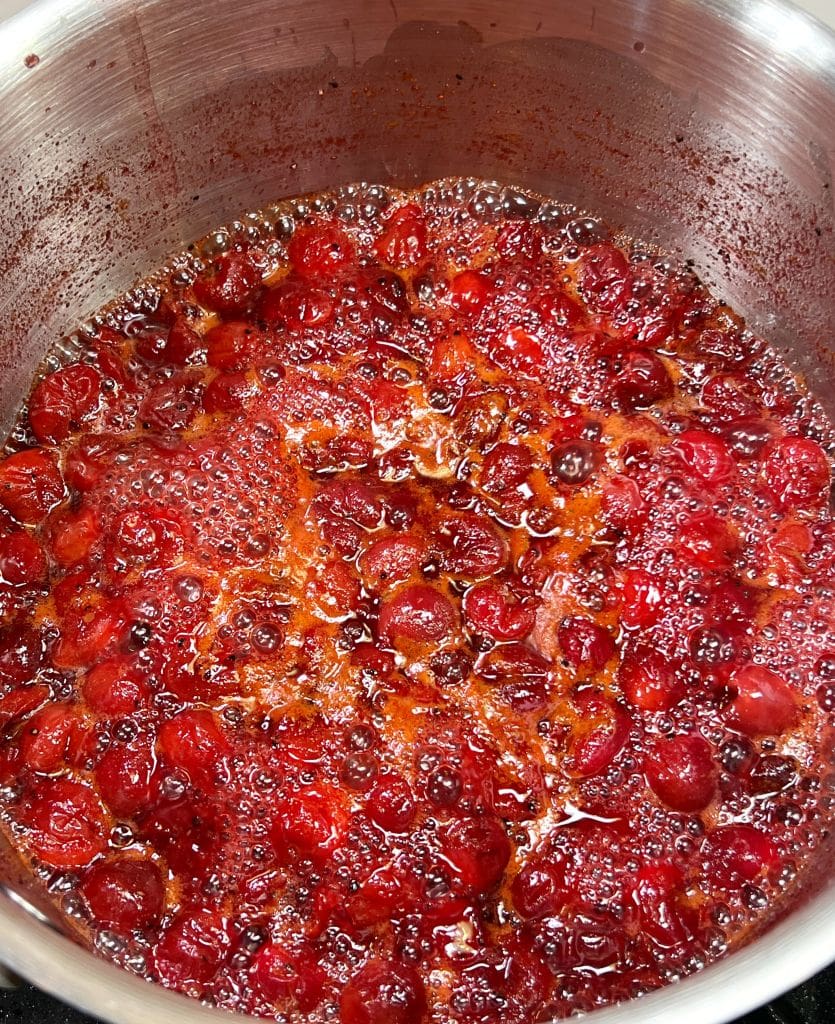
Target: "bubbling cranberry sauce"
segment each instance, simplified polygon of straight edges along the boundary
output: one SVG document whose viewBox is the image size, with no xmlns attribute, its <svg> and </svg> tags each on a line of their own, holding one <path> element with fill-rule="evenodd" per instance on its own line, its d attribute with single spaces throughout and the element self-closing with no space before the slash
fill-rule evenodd
<svg viewBox="0 0 835 1024">
<path fill-rule="evenodd" d="M 5 828 L 80 937 L 136 974 L 224 1007 L 280 1019 L 369 1024 L 532 1022 L 629 998 L 692 972 L 743 942 L 791 898 L 829 826 L 835 671 L 833 624 L 835 529 L 829 503 L 833 430 L 778 357 L 692 275 L 643 248 L 615 241 L 601 223 L 528 194 L 471 181 L 447 181 L 407 194 L 364 185 L 275 207 L 214 234 L 71 338 L 36 382 L 0 466 L 0 780 Z"/>
</svg>

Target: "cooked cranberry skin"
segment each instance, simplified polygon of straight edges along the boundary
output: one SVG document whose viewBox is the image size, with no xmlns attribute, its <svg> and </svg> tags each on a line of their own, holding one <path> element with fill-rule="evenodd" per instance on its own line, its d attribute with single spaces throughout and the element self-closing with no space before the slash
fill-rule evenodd
<svg viewBox="0 0 835 1024">
<path fill-rule="evenodd" d="M 632 351 L 625 356 L 615 383 L 615 392 L 622 408 L 626 411 L 646 409 L 659 402 L 670 398 L 673 392 L 673 383 L 665 366 L 661 359 L 653 353 L 645 351 Z"/>
<path fill-rule="evenodd" d="M 558 632 L 558 640 L 563 656 L 573 668 L 586 668 L 592 671 L 600 670 L 614 655 L 616 648 L 613 638 L 604 628 L 587 618 L 576 616 L 565 619 L 560 625 Z"/>
<path fill-rule="evenodd" d="M 514 907 L 519 914 L 529 919 L 557 914 L 568 898 L 568 891 L 566 881 L 566 865 L 557 854 L 553 854 L 527 863 L 515 877 L 511 889 L 511 893 Z"/>
<path fill-rule="evenodd" d="M 182 911 L 168 927 L 155 951 L 154 964 L 156 971 L 166 984 L 188 989 L 205 984 L 221 966 L 231 951 L 231 939 L 229 923 L 220 912 L 210 908 L 202 908 L 195 911 Z"/>
<path fill-rule="evenodd" d="M 489 493 L 498 493 L 513 487 L 517 487 L 523 484 L 533 469 L 533 457 L 529 448 L 521 444 L 500 443 L 493 447 L 485 457 L 481 474 L 481 486 Z"/>
<path fill-rule="evenodd" d="M 486 816 L 464 819 L 453 824 L 441 840 L 445 858 L 450 862 L 467 888 L 479 894 L 486 893 L 496 886 L 503 876 L 511 855 L 511 846 L 504 827 L 497 818 Z"/>
<path fill-rule="evenodd" d="M 231 252 L 216 257 L 210 268 L 197 278 L 194 285 L 194 292 L 199 302 L 210 309 L 226 315 L 237 313 L 245 307 L 258 288 L 261 282 L 261 275 L 247 254 Z"/>
<path fill-rule="evenodd" d="M 406 780 L 399 775 L 391 773 L 380 777 L 370 791 L 368 801 L 368 813 L 372 820 L 385 830 L 397 833 L 405 832 L 413 822 L 416 811 L 414 796 Z"/>
<path fill-rule="evenodd" d="M 43 549 L 36 539 L 29 533 L 19 531 L 0 538 L 0 573 L 5 581 L 14 585 L 31 585 L 43 581 L 47 574 L 47 564 Z"/>
<path fill-rule="evenodd" d="M 74 364 L 54 372 L 37 385 L 29 399 L 28 408 L 29 419 L 34 434 L 41 443 L 61 443 L 95 413 L 100 401 L 102 376 L 96 368 L 83 364 Z"/>
<path fill-rule="evenodd" d="M 670 710 L 684 697 L 685 689 L 682 683 L 677 679 L 674 665 L 660 654 L 647 646 L 640 646 L 630 650 L 620 666 L 618 678 L 623 694 L 633 706 L 648 712 L 658 712 Z"/>
<path fill-rule="evenodd" d="M 324 224 L 315 226 L 302 226 L 295 231 L 288 245 L 288 255 L 297 273 L 304 278 L 323 278 L 347 269 L 353 261 L 355 250 L 353 243 L 340 228 L 332 224 Z"/>
<path fill-rule="evenodd" d="M 8 509 L 20 522 L 30 524 L 40 523 L 51 509 L 61 501 L 64 495 L 64 484 L 53 456 L 41 449 L 31 449 L 12 454 L 0 462 L 0 505 Z"/>
<path fill-rule="evenodd" d="M 323 786 L 318 790 L 309 790 L 285 798 L 280 802 L 271 833 L 273 842 L 279 854 L 283 856 L 288 847 L 319 864 L 324 863 L 341 844 L 348 826 L 348 815 L 341 800 L 332 788 Z"/>
<path fill-rule="evenodd" d="M 101 806 L 92 790 L 82 784 L 64 778 L 43 780 L 25 793 L 17 812 L 18 821 L 28 829 L 24 841 L 37 857 L 55 869 L 73 869 L 83 867 L 107 848 L 107 825 Z"/>
<path fill-rule="evenodd" d="M 165 895 L 162 877 L 158 867 L 150 861 L 131 859 L 95 864 L 86 874 L 80 886 L 80 890 L 95 920 L 101 924 L 122 931 L 129 931 L 147 928 L 157 923 L 163 912 Z"/>
<path fill-rule="evenodd" d="M 463 602 L 463 608 L 468 625 L 476 632 L 484 634 L 500 641 L 519 640 L 528 635 L 534 626 L 536 615 L 535 607 L 531 604 L 523 605 L 512 594 L 508 588 L 492 582 L 487 582 L 478 585 L 468 591 Z"/>
<path fill-rule="evenodd" d="M 395 643 L 398 639 L 419 643 L 436 642 L 450 635 L 456 626 L 456 613 L 450 601 L 435 588 L 422 584 L 415 584 L 404 589 L 385 601 L 380 612 L 378 629 L 381 639 Z"/>
<path fill-rule="evenodd" d="M 779 853 L 771 839 L 759 830 L 747 825 L 727 825 L 715 829 L 706 836 L 704 847 L 707 867 L 721 885 L 731 889 L 738 888 L 746 882 L 751 882 L 774 871 L 779 864 Z"/>
<path fill-rule="evenodd" d="M 731 684 L 738 692 L 730 707 L 729 716 L 732 723 L 747 735 L 779 735 L 791 728 L 798 719 L 799 710 L 792 691 L 782 678 L 765 667 L 750 664 L 737 671 L 731 679 Z"/>
<path fill-rule="evenodd" d="M 785 437 L 769 443 L 762 451 L 762 473 L 764 481 L 778 507 L 789 509 L 797 508 L 801 509 L 812 508 L 822 503 L 828 496 L 831 479 L 831 470 L 829 460 L 819 445 L 808 439 L 800 437 Z"/>
<path fill-rule="evenodd" d="M 213 715 L 209 711 L 194 710 L 183 712 L 160 727 L 158 744 L 161 755 L 171 764 L 187 771 L 195 785 L 209 789 L 215 788 L 227 770 L 227 758 L 231 750 L 230 745 L 219 729 Z"/>
<path fill-rule="evenodd" d="M 668 806 L 675 810 L 691 813 L 703 810 L 714 799 L 717 787 L 717 769 L 708 743 L 699 736 L 683 736 L 659 741 L 644 759 L 644 770 L 652 790 Z"/>
<path fill-rule="evenodd" d="M 420 1024 L 426 1012 L 426 1000 L 423 984 L 417 972 L 412 968 L 392 961 L 371 960 L 346 985 L 340 998 L 340 1013 L 342 1024 Z"/>
</svg>

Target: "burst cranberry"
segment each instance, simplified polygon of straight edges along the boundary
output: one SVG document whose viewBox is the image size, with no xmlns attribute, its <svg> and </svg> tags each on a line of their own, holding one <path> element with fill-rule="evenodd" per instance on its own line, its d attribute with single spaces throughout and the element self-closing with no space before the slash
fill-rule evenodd
<svg viewBox="0 0 835 1024">
<path fill-rule="evenodd" d="M 270 326 L 282 326 L 291 331 L 298 331 L 304 328 L 322 327 L 331 321 L 334 311 L 334 301 L 326 290 L 303 281 L 290 280 L 265 291 L 260 304 L 260 316 Z"/>
<path fill-rule="evenodd" d="M 550 664 L 542 655 L 523 643 L 511 642 L 501 645 L 488 653 L 478 667 L 479 673 L 489 682 L 497 686 L 503 699 L 518 711 L 533 711 L 541 709 L 547 704 L 549 695 Z"/>
<path fill-rule="evenodd" d="M 566 865 L 559 854 L 553 853 L 534 861 L 528 861 L 514 879 L 511 890 L 514 909 L 523 917 L 530 919 L 554 915 L 558 914 L 568 897 L 566 881 Z"/>
<path fill-rule="evenodd" d="M 149 687 L 139 671 L 131 666 L 127 659 L 115 659 L 101 663 L 91 669 L 81 684 L 81 688 L 88 706 L 97 713 L 110 717 L 130 714 L 145 706 L 150 695 Z"/>
<path fill-rule="evenodd" d="M 348 827 L 349 817 L 340 795 L 332 788 L 322 784 L 318 790 L 310 789 L 282 799 L 272 827 L 272 838 L 279 855 L 284 855 L 288 847 L 319 864 L 326 862 L 337 848 L 342 844 Z"/>
<path fill-rule="evenodd" d="M 77 730 L 82 729 L 82 722 L 74 708 L 67 704 L 54 704 L 42 709 L 29 719 L 19 735 L 20 750 L 25 763 L 34 771 L 48 773 L 53 772 L 64 766 L 69 744 Z"/>
<path fill-rule="evenodd" d="M 520 444 L 498 443 L 486 456 L 482 467 L 481 486 L 489 493 L 497 493 L 523 484 L 531 472 L 533 465 L 532 453 L 527 446 Z"/>
<path fill-rule="evenodd" d="M 210 908 L 182 911 L 167 928 L 155 952 L 154 963 L 157 973 L 166 984 L 186 988 L 205 984 L 223 964 L 231 950 L 231 931 L 230 924 L 220 911 Z"/>
<path fill-rule="evenodd" d="M 425 545 L 416 537 L 403 534 L 383 538 L 372 544 L 362 555 L 359 564 L 364 577 L 380 584 L 386 584 L 406 579 L 413 571 L 419 567 L 425 556 Z"/>
<path fill-rule="evenodd" d="M 222 413 L 241 413 L 254 396 L 256 392 L 255 386 L 244 373 L 221 373 L 211 381 L 204 392 L 202 402 L 204 410 L 209 414 Z"/>
<path fill-rule="evenodd" d="M 33 685 L 12 691 L 0 697 L 0 729 L 4 729 L 10 724 L 30 714 L 44 704 L 51 697 L 48 687 L 41 685 Z"/>
<path fill-rule="evenodd" d="M 473 578 L 485 577 L 496 572 L 504 565 L 507 558 L 507 546 L 504 539 L 488 520 L 472 513 L 454 518 L 447 519 L 442 523 L 441 548 L 441 563 L 444 570 L 452 574 Z"/>
<path fill-rule="evenodd" d="M 709 870 L 720 884 L 728 888 L 738 888 L 745 882 L 752 882 L 762 876 L 771 874 L 780 862 L 778 850 L 770 838 L 757 829 L 747 825 L 728 825 L 714 829 L 705 839 L 704 850 Z"/>
<path fill-rule="evenodd" d="M 467 270 L 454 276 L 450 282 L 450 302 L 455 309 L 466 314 L 477 314 L 485 306 L 492 296 L 494 289 L 492 284 L 486 276 L 475 271 Z"/>
<path fill-rule="evenodd" d="M 7 582 L 14 585 L 32 585 L 44 580 L 47 573 L 47 563 L 42 547 L 32 535 L 22 530 L 0 537 L 0 573 Z"/>
<path fill-rule="evenodd" d="M 499 641 L 520 640 L 530 633 L 535 623 L 536 611 L 533 605 L 520 603 L 507 586 L 492 582 L 485 582 L 470 589 L 465 596 L 463 606 L 467 623 L 471 629 Z"/>
<path fill-rule="evenodd" d="M 304 278 L 328 278 L 348 269 L 354 260 L 355 249 L 353 243 L 343 231 L 334 224 L 322 223 L 313 226 L 304 226 L 297 228 L 288 245 L 288 255 L 297 273 Z"/>
<path fill-rule="evenodd" d="M 194 291 L 198 302 L 212 310 L 225 315 L 237 313 L 244 309 L 261 284 L 261 274 L 246 253 L 231 252 L 216 257 L 208 270 L 203 272 L 194 283 Z"/>
<path fill-rule="evenodd" d="M 99 863 L 88 870 L 80 886 L 80 890 L 96 922 L 124 932 L 147 928 L 157 923 L 163 912 L 165 897 L 163 882 L 159 868 L 153 862 L 135 859 L 126 859 L 105 863 Z"/>
<path fill-rule="evenodd" d="M 687 430 L 678 437 L 675 443 L 675 447 L 686 467 L 707 483 L 715 485 L 728 481 L 735 473 L 735 464 L 726 444 L 718 437 L 705 431 L 695 430 Z"/>
<path fill-rule="evenodd" d="M 389 214 L 385 222 L 383 233 L 374 244 L 374 251 L 379 259 L 393 267 L 402 268 L 413 267 L 423 261 L 426 255 L 427 241 L 427 229 L 422 212 L 416 204 L 408 204 Z"/>
<path fill-rule="evenodd" d="M 81 364 L 74 364 L 50 374 L 37 385 L 30 398 L 28 408 L 30 422 L 34 434 L 41 443 L 61 443 L 97 410 L 100 400 L 102 378 L 100 372 L 92 366 Z"/>
<path fill-rule="evenodd" d="M 108 829 L 102 808 L 92 791 L 88 787 L 65 778 L 44 780 L 27 791 L 21 800 L 17 813 L 18 820 L 27 830 L 25 841 L 35 855 L 53 868 L 65 870 L 83 867 L 106 849 Z"/>
<path fill-rule="evenodd" d="M 144 429 L 157 431 L 162 433 L 181 431 L 189 427 L 201 409 L 201 396 L 199 382 L 194 378 L 182 375 L 162 382 L 149 391 L 140 406 L 139 417 Z"/>
<path fill-rule="evenodd" d="M 158 743 L 160 752 L 167 762 L 186 771 L 195 785 L 209 789 L 215 788 L 228 770 L 227 758 L 231 751 L 230 745 L 220 730 L 212 713 L 204 710 L 192 710 L 183 712 L 162 724 L 159 730 Z"/>
<path fill-rule="evenodd" d="M 291 998 L 302 1012 L 310 1012 L 320 1001 L 326 979 L 325 973 L 310 952 L 291 949 L 279 944 L 271 943 L 259 950 L 254 963 L 253 976 L 255 985 L 270 1002 L 283 1002 Z"/>
<path fill-rule="evenodd" d="M 641 646 L 631 650 L 624 659 L 619 671 L 619 681 L 623 694 L 633 706 L 647 712 L 658 712 L 670 710 L 684 697 L 684 686 L 677 679 L 674 665 L 660 653 L 647 646 Z"/>
<path fill-rule="evenodd" d="M 426 643 L 439 641 L 450 635 L 456 627 L 456 613 L 448 598 L 430 585 L 416 584 L 406 587 L 384 602 L 380 611 L 378 631 L 382 640 L 393 642 L 398 639 Z"/>
<path fill-rule="evenodd" d="M 581 616 L 574 616 L 566 619 L 560 624 L 557 635 L 563 656 L 573 668 L 599 671 L 614 656 L 616 649 L 612 636 L 606 629 L 589 619 Z"/>
<path fill-rule="evenodd" d="M 581 777 L 596 775 L 609 766 L 628 741 L 631 724 L 629 717 L 625 710 L 610 700 L 596 693 L 580 694 L 576 701 L 579 721 L 573 745 L 570 765 L 573 773 Z"/>
<path fill-rule="evenodd" d="M 619 250 L 608 244 L 602 244 L 591 248 L 583 255 L 580 266 L 579 281 L 580 289 L 588 304 L 596 312 L 612 312 L 619 308 L 628 295 L 630 274 L 628 264 L 625 257 Z"/>
<path fill-rule="evenodd" d="M 53 526 L 52 553 L 58 563 L 66 568 L 84 560 L 91 552 L 102 533 L 95 510 L 81 507 L 77 512 L 64 514 Z"/>
<path fill-rule="evenodd" d="M 662 360 L 652 352 L 644 351 L 631 351 L 625 356 L 615 382 L 615 391 L 621 406 L 626 411 L 646 409 L 656 403 L 670 398 L 673 392 L 673 382 Z"/>
<path fill-rule="evenodd" d="M 684 886 L 684 880 L 679 869 L 669 862 L 658 862 L 644 865 L 637 874 L 632 892 L 632 898 L 639 911 L 642 932 L 663 948 L 670 948 L 686 942 L 692 937 L 695 914 L 682 904 L 681 897 Z"/>
<path fill-rule="evenodd" d="M 698 736 L 682 736 L 656 742 L 655 747 L 644 757 L 644 769 L 651 788 L 661 800 L 674 810 L 691 813 L 703 810 L 715 797 L 717 782 L 717 767 L 714 763 L 709 745 Z"/>
<path fill-rule="evenodd" d="M 251 367 L 263 342 L 263 337 L 260 331 L 247 321 L 226 321 L 212 328 L 205 336 L 208 364 L 218 370 L 230 372 L 241 372 Z"/>
<path fill-rule="evenodd" d="M 372 820 L 382 828 L 388 831 L 397 833 L 406 831 L 414 820 L 416 808 L 413 794 L 409 785 L 403 777 L 396 773 L 387 773 L 379 778 L 369 793 L 368 802 L 368 813 Z"/>
<path fill-rule="evenodd" d="M 631 534 L 638 532 L 646 523 L 649 509 L 636 482 L 628 477 L 616 474 L 604 487 L 601 499 L 603 515 L 607 523 L 615 529 Z"/>
<path fill-rule="evenodd" d="M 205 353 L 205 347 L 200 336 L 190 325 L 188 320 L 182 316 L 176 316 L 169 330 L 166 342 L 160 356 L 174 365 L 183 366 L 199 362 Z"/>
<path fill-rule="evenodd" d="M 28 627 L 23 627 L 13 624 L 10 628 L 0 634 L 0 682 L 12 685 L 19 685 L 33 680 L 43 661 L 43 642 L 40 634 Z"/>
<path fill-rule="evenodd" d="M 511 856 L 511 845 L 504 828 L 498 818 L 486 815 L 460 820 L 451 825 L 441 840 L 444 857 L 452 866 L 465 886 L 477 894 L 485 894 L 495 887 L 502 878 Z"/>
<path fill-rule="evenodd" d="M 424 1018 L 426 1010 L 425 991 L 419 975 L 413 968 L 388 960 L 372 960 L 344 986 L 340 1000 L 340 1017 L 343 1024 L 419 1024 Z"/>
<path fill-rule="evenodd" d="M 513 327 L 495 339 L 490 349 L 490 354 L 494 361 L 505 371 L 532 380 L 540 379 L 547 366 L 547 358 L 540 339 L 521 327 Z"/>
<path fill-rule="evenodd" d="M 627 568 L 621 574 L 621 592 L 623 596 L 623 609 L 621 613 L 621 621 L 627 629 L 645 629 L 658 621 L 663 600 L 664 586 L 662 581 L 643 569 Z"/>
<path fill-rule="evenodd" d="M 749 664 L 737 671 L 732 678 L 731 683 L 738 693 L 731 705 L 730 714 L 732 722 L 742 731 L 750 735 L 779 735 L 792 727 L 798 718 L 798 707 L 792 690 L 779 675 L 761 666 Z"/>
<path fill-rule="evenodd" d="M 40 523 L 51 509 L 64 498 L 64 485 L 54 457 L 42 449 L 31 449 L 12 454 L 0 463 L 0 505 L 8 509 L 21 523 Z"/>
<path fill-rule="evenodd" d="M 831 479 L 831 472 L 829 460 L 819 445 L 806 438 L 789 436 L 769 443 L 763 450 L 762 472 L 766 485 L 778 506 L 785 509 L 806 509 L 822 504 L 828 497 Z"/>
</svg>

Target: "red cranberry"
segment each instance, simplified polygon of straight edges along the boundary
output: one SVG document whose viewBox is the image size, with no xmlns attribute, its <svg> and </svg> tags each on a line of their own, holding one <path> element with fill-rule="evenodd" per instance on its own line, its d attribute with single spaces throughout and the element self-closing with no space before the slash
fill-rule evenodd
<svg viewBox="0 0 835 1024">
<path fill-rule="evenodd" d="M 413 267 L 423 261 L 427 253 L 427 230 L 422 211 L 416 204 L 407 204 L 388 214 L 386 218 L 382 235 L 374 243 L 375 254 L 384 263 L 397 268 Z"/>
<path fill-rule="evenodd" d="M 674 810 L 691 813 L 703 810 L 715 797 L 717 784 L 717 770 L 709 745 L 700 737 L 691 735 L 658 741 L 653 750 L 644 757 L 644 769 L 651 788 L 660 799 Z"/>
<path fill-rule="evenodd" d="M 379 777 L 369 794 L 368 803 L 368 814 L 375 823 L 387 831 L 398 833 L 407 831 L 415 816 L 416 810 L 414 797 L 409 785 L 401 775 L 392 772 Z"/>
<path fill-rule="evenodd" d="M 333 316 L 335 303 L 326 290 L 302 281 L 291 279 L 282 282 L 278 287 L 267 289 L 262 297 L 259 309 L 260 318 L 273 327 L 282 326 L 291 331 L 324 326 L 329 323 Z"/>
<path fill-rule="evenodd" d="M 279 804 L 272 828 L 272 839 L 277 851 L 283 856 L 288 846 L 317 863 L 325 863 L 344 840 L 350 820 L 338 791 L 322 783 L 318 790 L 311 789 L 283 798 Z"/>
<path fill-rule="evenodd" d="M 209 365 L 225 372 L 240 372 L 250 368 L 263 342 L 263 335 L 247 321 L 225 321 L 212 328 L 205 336 L 205 343 L 207 347 L 207 361 Z"/>
<path fill-rule="evenodd" d="M 582 693 L 575 701 L 580 719 L 577 734 L 573 742 L 570 764 L 572 772 L 581 777 L 596 775 L 608 767 L 627 742 L 631 726 L 631 720 L 624 709 L 610 700 L 596 693 Z"/>
<path fill-rule="evenodd" d="M 684 697 L 684 688 L 676 676 L 675 666 L 655 650 L 648 646 L 639 646 L 629 651 L 620 668 L 618 678 L 623 694 L 633 706 L 647 712 L 658 712 L 670 710 Z"/>
<path fill-rule="evenodd" d="M 695 914 L 687 909 L 680 901 L 684 886 L 684 880 L 679 869 L 668 861 L 644 865 L 637 874 L 632 894 L 633 900 L 639 911 L 642 931 L 663 949 L 678 946 L 692 939 Z"/>
<path fill-rule="evenodd" d="M 54 457 L 42 449 L 32 449 L 14 453 L 0 462 L 0 503 L 21 522 L 35 524 L 40 523 L 52 508 L 62 500 L 65 492 L 62 478 Z"/>
<path fill-rule="evenodd" d="M 506 586 L 490 581 L 478 585 L 470 589 L 464 597 L 463 607 L 468 626 L 477 633 L 486 635 L 498 641 L 521 640 L 533 629 L 536 613 L 534 606 L 521 604 Z"/>
<path fill-rule="evenodd" d="M 450 826 L 442 840 L 444 856 L 458 874 L 463 884 L 477 894 L 485 894 L 495 887 L 503 876 L 511 855 L 511 845 L 504 828 L 498 818 L 485 815 L 480 817 L 460 820 Z"/>
<path fill-rule="evenodd" d="M 419 567 L 425 556 L 425 546 L 418 538 L 405 534 L 381 538 L 371 545 L 361 556 L 359 564 L 364 577 L 383 584 L 404 580 Z"/>
<path fill-rule="evenodd" d="M 709 870 L 719 884 L 732 889 L 738 888 L 745 882 L 753 882 L 762 875 L 771 874 L 780 862 L 779 854 L 772 840 L 759 830 L 747 825 L 728 825 L 714 829 L 706 838 L 704 848 Z"/>
<path fill-rule="evenodd" d="M 97 922 L 121 931 L 130 931 L 147 928 L 157 923 L 164 909 L 165 895 L 162 877 L 159 869 L 153 862 L 137 859 L 125 859 L 117 861 L 98 863 L 89 869 L 80 886 L 80 890 Z"/>
<path fill-rule="evenodd" d="M 671 398 L 673 391 L 673 382 L 663 362 L 653 352 L 635 350 L 627 353 L 615 381 L 615 391 L 621 406 L 626 412 L 649 408 L 655 403 Z"/>
<path fill-rule="evenodd" d="M 525 482 L 533 467 L 533 457 L 530 449 L 522 444 L 512 444 L 503 442 L 494 446 L 486 456 L 483 463 L 480 482 L 483 489 L 489 493 L 498 493 L 520 485 Z"/>
<path fill-rule="evenodd" d="M 32 585 L 44 581 L 47 575 L 47 563 L 42 547 L 32 535 L 22 530 L 0 537 L 0 573 L 7 583 L 14 585 Z"/>
<path fill-rule="evenodd" d="M 198 302 L 210 309 L 225 315 L 237 313 L 244 309 L 261 284 L 261 274 L 246 253 L 231 252 L 217 256 L 209 269 L 201 274 L 194 283 L 194 292 Z"/>
<path fill-rule="evenodd" d="M 738 692 L 731 705 L 730 716 L 733 724 L 748 735 L 779 735 L 791 728 L 798 719 L 798 709 L 793 692 L 779 675 L 761 666 L 750 664 L 738 670 L 731 679 L 731 684 Z"/>
<path fill-rule="evenodd" d="M 208 907 L 182 911 L 167 928 L 155 951 L 154 965 L 161 980 L 168 985 L 187 989 L 193 986 L 204 986 L 222 965 L 231 951 L 230 925 L 220 911 Z"/>
<path fill-rule="evenodd" d="M 381 639 L 392 642 L 398 639 L 424 643 L 440 641 L 452 633 L 456 625 L 456 613 L 450 601 L 435 588 L 422 584 L 416 584 L 407 587 L 385 601 L 381 607 L 378 629 Z"/>
<path fill-rule="evenodd" d="M 114 659 L 103 662 L 92 669 L 82 681 L 82 690 L 86 702 L 93 711 L 109 717 L 130 714 L 145 706 L 150 695 L 148 685 L 137 670 L 133 668 L 127 659 Z"/>
<path fill-rule="evenodd" d="M 612 636 L 606 629 L 589 619 L 581 616 L 574 616 L 563 620 L 558 630 L 558 640 L 563 656 L 574 669 L 584 668 L 593 672 L 598 671 L 614 656 L 616 649 Z"/>
<path fill-rule="evenodd" d="M 420 977 L 414 969 L 389 960 L 372 960 L 344 986 L 340 1000 L 340 1013 L 342 1024 L 420 1024 L 426 1012 L 425 992 Z"/>
<path fill-rule="evenodd" d="M 324 972 L 310 952 L 292 949 L 282 944 L 269 943 L 258 952 L 253 968 L 253 978 L 256 986 L 265 997 L 272 1002 L 282 1002 L 292 999 L 302 1012 L 309 1012 L 320 1002 L 326 979 Z"/>
<path fill-rule="evenodd" d="M 132 744 L 112 746 L 101 758 L 95 769 L 96 784 L 103 799 L 114 815 L 131 818 L 148 807 L 154 797 L 154 787 L 153 783 L 156 764 L 153 748 L 149 740 L 141 739 Z"/>
<path fill-rule="evenodd" d="M 558 914 L 568 897 L 565 874 L 565 863 L 556 852 L 536 860 L 527 862 L 513 880 L 511 891 L 514 908 L 522 917 L 530 919 Z"/>
<path fill-rule="evenodd" d="M 763 450 L 762 473 L 767 486 L 778 506 L 785 509 L 814 507 L 821 504 L 828 498 L 831 478 L 830 462 L 819 445 L 806 438 L 789 436 L 769 443 Z"/>
<path fill-rule="evenodd" d="M 64 441 L 95 413 L 100 401 L 102 377 L 98 370 L 91 366 L 83 364 L 74 364 L 56 371 L 40 381 L 30 396 L 28 407 L 29 420 L 34 434 L 42 444 L 58 444 Z"/>
<path fill-rule="evenodd" d="M 210 790 L 215 788 L 227 771 L 227 758 L 232 748 L 221 732 L 211 712 L 204 710 L 185 711 L 163 723 L 158 732 L 158 746 L 161 754 L 167 762 L 186 771 L 195 785 Z"/>
<path fill-rule="evenodd" d="M 453 307 L 460 312 L 467 314 L 477 314 L 489 302 L 494 290 L 492 283 L 484 274 L 469 270 L 465 270 L 451 279 L 449 287 L 450 301 Z"/>
<path fill-rule="evenodd" d="M 726 444 L 718 437 L 705 431 L 697 430 L 687 430 L 676 439 L 675 446 L 686 466 L 707 483 L 715 485 L 727 482 L 735 473 L 735 464 Z"/>
<path fill-rule="evenodd" d="M 508 553 L 506 542 L 497 530 L 486 518 L 473 514 L 465 514 L 444 520 L 441 525 L 441 567 L 447 572 L 469 578 L 480 578 L 492 575 L 504 566 Z"/>
<path fill-rule="evenodd" d="M 620 308 L 622 302 L 628 297 L 630 272 L 626 257 L 610 243 L 601 243 L 590 248 L 583 254 L 580 265 L 579 282 L 580 290 L 588 305 L 593 311 L 610 313 Z"/>
<path fill-rule="evenodd" d="M 101 805 L 90 788 L 66 778 L 44 780 L 26 792 L 19 805 L 18 819 L 28 830 L 25 841 L 37 857 L 55 869 L 73 869 L 83 867 L 106 849 L 108 830 Z"/>
<path fill-rule="evenodd" d="M 327 277 L 347 269 L 354 263 L 355 249 L 353 243 L 336 224 L 320 223 L 313 226 L 303 226 L 296 229 L 288 245 L 288 255 L 298 275 L 305 278 Z"/>
</svg>

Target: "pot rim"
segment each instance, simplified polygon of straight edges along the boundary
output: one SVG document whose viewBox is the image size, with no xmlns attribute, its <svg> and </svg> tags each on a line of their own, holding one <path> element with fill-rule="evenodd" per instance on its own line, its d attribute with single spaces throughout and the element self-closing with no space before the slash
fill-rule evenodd
<svg viewBox="0 0 835 1024">
<path fill-rule="evenodd" d="M 744 948 L 687 978 L 629 1002 L 594 1011 L 594 1024 L 668 1024 L 675 1017 L 676 1024 L 725 1024 L 798 985 L 835 960 L 835 878 Z M 57 931 L 21 899 L 0 888 L 0 962 L 50 994 L 113 1024 L 145 1024 L 150 1019 L 162 1024 L 220 1024 L 232 1014 L 205 1006 L 190 998 L 144 980 L 96 956 Z M 718 22 L 731 23 L 779 55 L 822 80 L 835 97 L 835 32 L 789 0 L 678 0 L 703 11 Z M 84 0 L 36 0 L 4 21 L 3 8 L 15 0 L 0 0 L 0 71 L 0 85 L 17 81 L 24 72 L 19 57 L 28 43 L 43 36 L 58 23 L 72 25 L 76 10 L 80 16 L 90 8 Z M 106 0 L 99 12 L 108 5 L 117 6 L 120 0 Z"/>
</svg>

